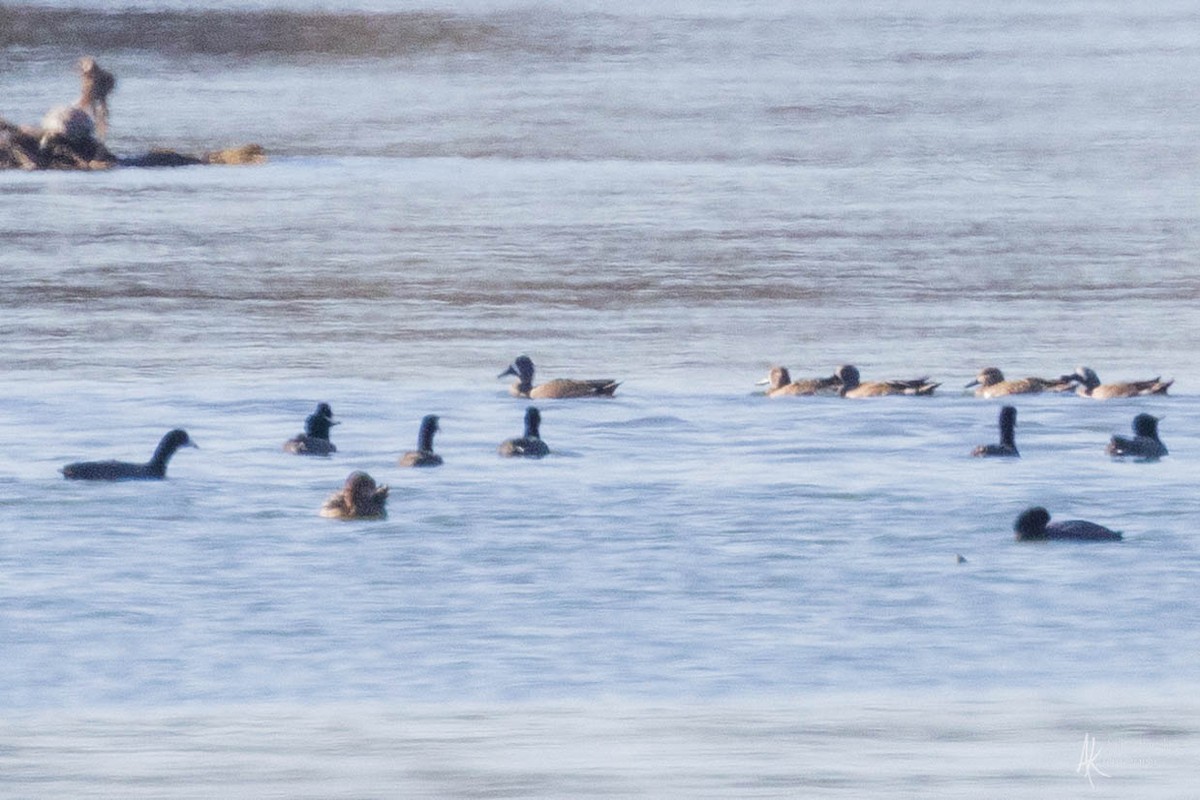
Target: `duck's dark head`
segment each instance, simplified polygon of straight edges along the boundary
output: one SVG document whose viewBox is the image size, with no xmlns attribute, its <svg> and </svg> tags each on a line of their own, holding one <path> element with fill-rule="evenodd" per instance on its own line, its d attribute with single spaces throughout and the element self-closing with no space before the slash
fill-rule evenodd
<svg viewBox="0 0 1200 800">
<path fill-rule="evenodd" d="M 307 417 L 305 423 L 305 433 L 310 437 L 329 440 L 331 427 L 340 423 L 333 419 L 333 413 L 329 404 L 325 403 L 320 403 L 313 414 Z"/>
<path fill-rule="evenodd" d="M 198 445 L 193 442 L 186 431 L 182 429 L 173 429 L 162 437 L 150 463 L 163 466 L 180 447 L 190 447 L 198 449 Z"/>
<path fill-rule="evenodd" d="M 497 377 L 504 377 L 510 375 L 516 376 L 522 385 L 532 383 L 534 372 L 534 365 L 531 359 L 525 355 L 521 355 L 515 359 L 513 363 L 503 372 Z"/>
<path fill-rule="evenodd" d="M 838 367 L 833 377 L 842 384 L 845 390 L 852 389 L 860 385 L 861 380 L 859 370 L 853 365 L 846 364 Z"/>
<path fill-rule="evenodd" d="M 532 406 L 527 409 L 524 420 L 525 428 L 525 437 L 530 438 L 540 438 L 540 426 L 541 418 L 540 411 L 535 407 Z"/>
<path fill-rule="evenodd" d="M 439 416 L 431 414 L 423 417 L 420 427 L 419 436 L 418 450 L 425 451 L 432 451 L 432 446 L 434 435 L 439 429 Z"/>
<path fill-rule="evenodd" d="M 1132 426 L 1135 435 L 1149 438 L 1158 439 L 1158 435 L 1157 424 L 1160 419 L 1147 413 L 1140 413 L 1133 419 Z"/>
<path fill-rule="evenodd" d="M 1074 375 L 1062 376 L 1066 379 L 1072 379 L 1082 385 L 1089 391 L 1101 385 L 1101 382 L 1097 374 L 1092 368 L 1085 366 L 1078 366 L 1073 374 Z"/>
<path fill-rule="evenodd" d="M 1018 540 L 1030 540 L 1043 539 L 1047 537 L 1046 528 L 1051 518 L 1049 512 L 1043 507 L 1037 506 L 1025 510 L 1017 518 L 1014 523 L 1013 529 Z"/>
</svg>

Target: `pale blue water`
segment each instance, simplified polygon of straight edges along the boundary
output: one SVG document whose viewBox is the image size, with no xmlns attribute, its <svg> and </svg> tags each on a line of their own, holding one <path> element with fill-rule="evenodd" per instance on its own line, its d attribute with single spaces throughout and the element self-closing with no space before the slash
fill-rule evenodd
<svg viewBox="0 0 1200 800">
<path fill-rule="evenodd" d="M 850 8 L 761 5 L 362 6 L 363 17 L 268 3 L 285 15 L 157 2 L 115 15 L 0 5 L 0 117 L 29 123 L 76 91 L 70 62 L 87 51 L 118 74 L 110 144 L 123 154 L 161 145 L 196 151 L 256 140 L 272 155 L 265 167 L 0 176 L 0 532 L 0 793 L 24 797 L 490 796 L 1037 797 L 1070 795 L 1188 797 L 1200 742 L 1192 693 L 1197 683 L 1197 329 L 1197 13 L 1187 5 L 1030 4 L 985 10 L 916 2 Z M 1094 367 L 1105 380 L 1173 376 L 1172 397 L 1099 403 L 1068 395 L 1018 398 L 1018 463 L 974 461 L 970 447 L 995 440 L 996 403 L 963 395 L 962 385 L 989 363 L 1016 377 Z M 552 457 L 540 463 L 501 462 L 494 446 L 519 431 L 524 408 L 494 376 L 524 351 L 545 376 L 612 377 L 624 381 L 613 401 L 540 403 Z M 800 376 L 824 374 L 854 361 L 868 378 L 931 375 L 944 384 L 933 399 L 765 399 L 753 387 L 774 362 Z M 172 426 L 185 426 L 202 448 L 178 453 L 162 485 L 65 483 L 56 469 L 79 458 L 144 459 Z M 1117 546 L 1029 546 L 1012 542 L 1012 518 L 1033 502 L 1125 531 Z M 315 514 L 353 468 L 392 486 L 388 521 L 345 525 Z M 1112 463 L 1102 446 L 1141 410 L 1157 414 L 1171 455 L 1159 464 Z M 334 405 L 337 457 L 306 461 L 280 452 L 318 400 Z M 409 473 L 394 466 L 426 413 L 441 414 L 443 469 Z M 1100 747 L 1094 791 L 1077 766 L 1085 734 Z"/>
</svg>

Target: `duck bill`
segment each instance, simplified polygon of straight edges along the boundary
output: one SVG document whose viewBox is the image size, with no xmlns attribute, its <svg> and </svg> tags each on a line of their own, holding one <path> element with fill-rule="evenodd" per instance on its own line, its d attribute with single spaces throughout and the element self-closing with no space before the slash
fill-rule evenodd
<svg viewBox="0 0 1200 800">
<path fill-rule="evenodd" d="M 514 365 L 510 365 L 506 370 L 497 375 L 497 378 L 502 378 L 508 376 L 519 376 Z"/>
</svg>

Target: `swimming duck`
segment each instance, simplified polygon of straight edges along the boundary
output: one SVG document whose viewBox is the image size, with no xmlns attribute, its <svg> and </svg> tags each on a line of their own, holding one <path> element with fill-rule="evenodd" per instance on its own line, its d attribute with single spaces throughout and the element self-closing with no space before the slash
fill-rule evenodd
<svg viewBox="0 0 1200 800">
<path fill-rule="evenodd" d="M 925 377 L 912 380 L 892 380 L 861 383 L 859 370 L 854 365 L 841 365 L 835 374 L 842 384 L 839 394 L 843 397 L 856 398 L 896 395 L 931 395 L 940 384 L 931 382 Z"/>
<path fill-rule="evenodd" d="M 1124 398 L 1167 393 L 1168 388 L 1173 384 L 1173 380 L 1163 381 L 1158 376 L 1153 379 L 1109 384 L 1102 384 L 1096 373 L 1090 367 L 1079 366 L 1072 375 L 1063 376 L 1064 379 L 1074 380 L 1081 384 L 1076 390 L 1077 394 L 1095 399 L 1103 399 Z"/>
<path fill-rule="evenodd" d="M 438 423 L 440 419 L 435 415 L 427 415 L 422 420 L 420 427 L 418 441 L 418 449 L 404 454 L 399 461 L 399 466 L 410 467 L 429 467 L 443 465 L 443 460 L 441 456 L 433 452 L 433 441 L 434 435 L 439 429 Z"/>
<path fill-rule="evenodd" d="M 537 386 L 533 386 L 534 364 L 528 356 L 521 355 L 503 372 L 496 377 L 503 377 L 514 374 L 519 380 L 511 386 L 510 392 L 513 396 L 532 399 L 558 399 L 612 396 L 620 383 L 610 379 L 592 379 L 582 380 L 561 378 L 552 380 Z"/>
<path fill-rule="evenodd" d="M 997 444 L 979 445 L 970 453 L 977 457 L 1019 457 L 1019 453 L 1015 445 L 1014 431 L 1017 413 L 1015 407 L 1006 405 L 1001 408 L 998 421 L 1001 441 Z"/>
<path fill-rule="evenodd" d="M 776 366 L 770 370 L 768 378 L 759 381 L 757 385 L 768 385 L 766 392 L 767 397 L 794 396 L 831 395 L 837 395 L 841 386 L 841 380 L 835 376 L 820 378 L 810 378 L 793 381 L 786 367 Z"/>
<path fill-rule="evenodd" d="M 1081 520 L 1071 520 L 1060 522 L 1050 522 L 1050 513 L 1043 507 L 1038 506 L 1027 509 L 1018 516 L 1014 523 L 1014 531 L 1018 541 L 1070 540 L 1085 541 L 1122 540 L 1122 534 L 1092 522 Z"/>
<path fill-rule="evenodd" d="M 78 462 L 66 465 L 60 470 L 66 479 L 75 480 L 101 480 L 112 481 L 135 480 L 161 480 L 165 478 L 167 463 L 175 452 L 181 447 L 199 448 L 183 429 L 174 429 L 163 436 L 149 462 L 144 464 L 124 462 L 112 460 L 106 461 Z"/>
<path fill-rule="evenodd" d="M 319 512 L 322 517 L 345 519 L 386 519 L 386 510 L 385 505 L 389 489 L 387 485 L 379 486 L 370 475 L 362 471 L 354 471 L 347 477 L 343 489 L 330 496 Z"/>
<path fill-rule="evenodd" d="M 1159 419 L 1147 413 L 1140 413 L 1132 420 L 1132 428 L 1135 434 L 1132 439 L 1114 434 L 1106 448 L 1106 453 L 1111 456 L 1118 457 L 1131 456 L 1143 461 L 1156 460 L 1169 454 L 1167 448 L 1159 439 L 1157 425 Z"/>
<path fill-rule="evenodd" d="M 1075 383 L 1065 378 L 1054 380 L 1032 377 L 1028 377 L 1020 379 L 1006 380 L 1002 372 L 997 367 L 986 367 L 979 372 L 974 380 L 967 384 L 965 388 L 978 387 L 974 393 L 976 397 L 991 398 L 1016 394 L 1031 394 L 1046 391 L 1057 392 L 1070 390 Z"/>
<path fill-rule="evenodd" d="M 525 416 L 525 431 L 522 437 L 507 440 L 498 447 L 500 455 L 508 457 L 518 457 L 541 458 L 549 454 L 550 450 L 546 444 L 541 440 L 539 431 L 541 418 L 539 410 L 532 406 L 527 409 Z"/>
<path fill-rule="evenodd" d="M 284 443 L 283 448 L 286 452 L 302 455 L 327 456 L 337 451 L 337 447 L 330 442 L 330 430 L 332 426 L 341 423 L 333 420 L 333 413 L 329 404 L 323 402 L 318 404 L 314 413 L 307 417 L 305 423 L 305 433 L 292 438 Z"/>
</svg>

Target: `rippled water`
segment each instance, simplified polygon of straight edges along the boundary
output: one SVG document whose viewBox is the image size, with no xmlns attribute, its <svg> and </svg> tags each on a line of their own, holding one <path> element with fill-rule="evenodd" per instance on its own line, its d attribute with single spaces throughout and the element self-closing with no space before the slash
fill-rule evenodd
<svg viewBox="0 0 1200 800">
<path fill-rule="evenodd" d="M 87 51 L 118 74 L 110 146 L 126 155 L 160 145 L 195 151 L 255 141 L 272 155 L 265 167 L 0 175 L 0 330 L 6 375 L 0 393 L 0 782 L 19 796 L 785 796 L 1040 797 L 1087 791 L 1106 796 L 1187 797 L 1200 740 L 1190 693 L 1197 681 L 1196 421 L 1197 76 L 1196 12 L 1187 5 L 1025 4 L 985 10 L 932 2 L 796 9 L 790 4 L 636 5 L 363 5 L 344 13 L 309 5 L 135 4 L 118 13 L 0 4 L 0 117 L 29 123 L 76 91 L 70 62 Z M 1173 397 L 1099 403 L 1071 396 L 1020 397 L 1017 463 L 974 461 L 969 448 L 995 439 L 996 403 L 962 395 L 980 366 L 1052 377 L 1084 362 L 1108 379 L 1173 376 Z M 537 464 L 500 461 L 494 446 L 519 431 L 523 409 L 495 375 L 523 351 L 549 376 L 622 379 L 616 399 L 540 403 L 553 456 Z M 931 375 L 944 384 L 934 398 L 767 400 L 753 389 L 772 363 L 822 376 L 849 361 L 868 378 Z M 172 426 L 185 426 L 202 448 L 178 453 L 163 484 L 100 486 L 62 482 L 57 467 L 80 458 L 144 459 Z M 1119 546 L 1029 546 L 1012 542 L 1012 517 L 1032 502 L 1126 531 Z M 387 522 L 343 525 L 315 513 L 351 469 L 365 469 L 393 488 Z M 1109 462 L 1102 446 L 1141 410 L 1159 415 L 1171 456 L 1156 465 Z M 339 416 L 334 459 L 302 460 L 279 450 L 319 400 Z M 409 473 L 394 466 L 426 413 L 441 414 L 443 469 Z M 1085 736 L 1095 737 L 1099 771 L 1076 770 Z"/>
</svg>

